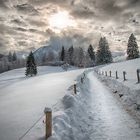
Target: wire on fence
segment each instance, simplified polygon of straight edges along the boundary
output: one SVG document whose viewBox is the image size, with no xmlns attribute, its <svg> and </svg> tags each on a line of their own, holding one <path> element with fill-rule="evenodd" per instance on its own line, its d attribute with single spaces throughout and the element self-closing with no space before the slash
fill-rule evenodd
<svg viewBox="0 0 140 140">
<path fill-rule="evenodd" d="M 26 131 L 19 139 L 20 140 L 22 140 L 31 130 L 32 129 L 33 129 L 36 124 L 44 117 L 44 113 L 40 118 L 39 116 L 39 119 L 27 130 Z"/>
</svg>

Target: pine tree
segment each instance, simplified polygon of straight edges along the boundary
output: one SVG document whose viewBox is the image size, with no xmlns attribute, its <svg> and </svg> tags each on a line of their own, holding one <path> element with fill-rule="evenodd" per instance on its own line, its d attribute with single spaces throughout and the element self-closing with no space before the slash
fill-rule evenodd
<svg viewBox="0 0 140 140">
<path fill-rule="evenodd" d="M 99 42 L 99 46 L 96 54 L 96 63 L 99 64 L 111 63 L 113 61 L 111 52 L 109 48 L 109 45 L 105 37 L 103 39 L 102 36 Z"/>
<path fill-rule="evenodd" d="M 89 57 L 90 55 L 91 60 L 95 61 L 95 53 L 93 48 L 91 44 L 88 49 Z"/>
<path fill-rule="evenodd" d="M 14 61 L 18 60 L 17 59 L 17 56 L 15 50 L 12 57 L 13 62 Z"/>
<path fill-rule="evenodd" d="M 127 59 L 132 59 L 139 58 L 139 52 L 138 47 L 135 36 L 133 35 L 135 34 L 131 34 L 130 38 L 129 36 L 127 51 Z"/>
<path fill-rule="evenodd" d="M 84 54 L 83 50 L 80 46 L 79 48 L 78 59 L 79 66 L 78 64 L 79 67 L 83 67 Z"/>
<path fill-rule="evenodd" d="M 26 70 L 25 75 L 28 76 L 32 76 L 37 74 L 37 69 L 35 61 L 34 56 L 32 52 L 32 50 L 27 58 L 26 66 Z"/>
<path fill-rule="evenodd" d="M 64 61 L 65 57 L 65 50 L 63 45 L 62 48 L 60 56 L 60 60 L 63 61 Z"/>
<path fill-rule="evenodd" d="M 8 61 L 11 62 L 12 62 L 12 54 L 13 53 L 9 52 L 8 57 Z"/>
<path fill-rule="evenodd" d="M 72 45 L 68 50 L 69 63 L 71 65 L 73 65 L 73 57 L 74 49 Z"/>
<path fill-rule="evenodd" d="M 94 64 L 95 66 L 95 53 L 93 48 L 91 44 L 88 49 L 88 53 L 90 57 Z"/>
</svg>

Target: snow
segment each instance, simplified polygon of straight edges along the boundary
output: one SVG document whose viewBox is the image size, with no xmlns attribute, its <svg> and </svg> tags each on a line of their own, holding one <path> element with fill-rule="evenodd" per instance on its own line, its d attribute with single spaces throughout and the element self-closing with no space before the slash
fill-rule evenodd
<svg viewBox="0 0 140 140">
<path fill-rule="evenodd" d="M 53 107 L 53 135 L 47 140 L 100 140 L 119 140 L 123 139 L 128 140 L 140 140 L 140 129 L 138 123 L 125 111 L 123 107 L 118 100 L 114 97 L 109 89 L 105 86 L 96 78 L 96 74 L 91 70 L 85 72 L 85 76 L 83 74 L 77 78 L 77 94 L 75 95 L 73 91 L 73 85 L 70 86 L 67 91 L 65 96 Z M 44 134 L 43 128 L 40 122 L 32 131 L 31 133 L 26 136 L 25 140 L 29 139 L 32 140 L 36 139 L 41 140 L 45 140 L 42 134 Z M 79 80 L 84 77 L 84 83 L 82 84 Z M 41 129 L 39 132 L 37 128 Z"/>
<path fill-rule="evenodd" d="M 140 59 L 133 59 L 135 60 L 131 60 L 118 63 L 114 63 L 109 65 L 104 66 L 100 68 L 99 69 L 100 72 L 104 71 L 108 71 L 108 76 L 111 69 L 112 73 L 112 77 L 100 76 L 101 81 L 105 83 L 112 91 L 115 95 L 121 102 L 128 111 L 135 116 L 135 117 L 140 118 L 140 84 L 138 83 L 137 82 L 137 75 L 136 70 L 140 68 Z M 123 81 L 123 71 L 126 71 L 126 81 Z M 115 73 L 116 69 L 118 71 L 118 75 L 119 79 L 116 80 L 115 77 Z"/>
<path fill-rule="evenodd" d="M 139 59 L 128 61 L 121 63 L 115 63 L 108 66 L 100 67 L 84 71 L 84 69 L 77 70 L 73 70 L 65 72 L 59 67 L 39 67 L 40 71 L 38 76 L 29 78 L 25 78 L 23 74 L 24 69 L 14 70 L 10 72 L 4 73 L 0 75 L 0 140 L 13 140 L 18 139 L 25 134 L 30 127 L 33 126 L 31 130 L 21 139 L 26 140 L 45 140 L 45 126 L 44 122 L 45 118 L 44 113 L 44 107 L 52 109 L 53 131 L 52 136 L 47 140 L 122 140 L 120 139 L 129 140 L 140 140 L 140 125 L 139 121 L 134 119 L 124 108 L 118 99 L 113 95 L 112 91 L 115 93 L 114 89 L 111 88 L 115 86 L 118 93 L 123 92 L 127 95 L 122 97 L 131 102 L 132 96 L 129 95 L 133 94 L 135 98 L 135 92 L 131 92 L 129 85 L 133 88 L 133 91 L 139 91 L 139 84 L 135 85 L 135 81 L 136 79 L 130 76 L 126 78 L 130 78 L 132 82 L 126 81 L 125 84 L 121 78 L 117 81 L 114 77 L 110 78 L 103 76 L 98 76 L 94 71 L 97 69 L 104 70 L 108 70 L 111 68 L 115 70 L 121 71 L 121 68 L 126 68 L 123 63 L 127 64 L 127 68 L 132 67 L 128 65 L 133 64 L 133 70 L 135 65 L 137 69 L 138 60 Z M 74 95 L 74 84 L 76 84 L 76 89 L 77 93 Z M 126 69 L 128 74 L 131 70 Z M 83 83 L 81 83 L 81 78 L 83 79 Z M 104 84 L 100 82 L 104 80 Z M 53 71 L 54 73 L 50 73 Z"/>
<path fill-rule="evenodd" d="M 49 107 L 50 108 L 55 104 L 56 104 L 58 100 L 62 99 L 65 94 L 65 92 L 69 86 L 70 84 L 74 83 L 75 78 L 84 70 L 73 70 L 65 72 L 61 67 L 39 67 L 39 72 L 38 76 L 27 78 L 24 75 L 24 69 L 18 69 L 7 72 L 0 74 L 0 140 L 13 140 L 17 139 L 22 136 L 24 132 L 31 127 L 34 122 L 41 116 L 42 116 L 45 107 Z"/>
<path fill-rule="evenodd" d="M 100 67 L 100 71 L 108 71 L 108 76 L 109 74 L 110 69 L 112 71 L 112 75 L 114 79 L 115 77 L 115 71 L 118 71 L 118 77 L 119 77 L 118 81 L 122 83 L 124 85 L 130 87 L 130 88 L 135 90 L 140 89 L 140 85 L 135 83 L 137 83 L 137 77 L 136 73 L 137 69 L 140 69 L 140 59 L 133 59 L 135 60 L 131 60 L 118 63 L 113 63 L 105 66 L 101 68 Z M 124 82 L 123 79 L 123 71 L 126 71 L 126 77 L 127 81 Z"/>
<path fill-rule="evenodd" d="M 45 112 L 43 113 L 52 112 L 52 109 L 47 107 L 45 107 L 44 111 Z"/>
</svg>

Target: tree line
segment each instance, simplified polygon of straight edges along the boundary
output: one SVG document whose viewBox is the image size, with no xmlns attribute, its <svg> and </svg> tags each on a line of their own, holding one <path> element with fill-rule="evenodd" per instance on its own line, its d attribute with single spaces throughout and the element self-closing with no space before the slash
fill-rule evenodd
<svg viewBox="0 0 140 140">
<path fill-rule="evenodd" d="M 91 45 L 86 49 L 84 49 L 80 47 L 75 47 L 71 46 L 70 48 L 65 48 L 63 45 L 60 51 L 58 56 L 57 61 L 62 62 L 61 64 L 67 63 L 74 66 L 81 67 L 92 67 L 98 65 L 105 64 L 113 62 L 113 60 L 109 45 L 107 40 L 105 37 L 101 37 L 99 41 L 99 44 L 97 48 L 96 53 L 93 46 Z M 7 57 L 0 58 L 0 72 L 3 72 L 9 70 L 26 66 L 26 75 L 28 75 L 28 73 L 31 73 L 31 75 L 35 75 L 37 74 L 36 61 L 32 52 L 30 52 L 29 56 L 25 59 L 19 59 L 17 56 L 16 52 L 14 51 L 12 54 L 10 51 Z M 131 34 L 128 40 L 127 48 L 126 52 L 127 54 L 127 60 L 132 59 L 139 58 L 139 50 L 138 45 L 135 38 L 134 34 Z M 43 57 L 43 63 L 46 61 L 54 61 L 54 58 L 56 61 L 56 58 L 52 52 L 47 56 Z"/>
<path fill-rule="evenodd" d="M 61 61 L 65 61 L 72 65 L 79 66 L 83 66 L 81 67 L 88 66 L 93 66 L 98 65 L 105 64 L 113 62 L 112 53 L 111 53 L 107 39 L 105 37 L 101 37 L 99 41 L 99 45 L 96 52 L 94 50 L 93 46 L 91 45 L 90 44 L 87 50 L 87 52 L 84 52 L 82 48 L 73 48 L 73 46 L 68 49 L 68 50 L 63 47 L 62 47 L 60 59 Z M 127 57 L 126 59 L 128 60 L 132 59 L 139 58 L 139 48 L 135 38 L 134 34 L 131 34 L 128 40 L 127 48 L 126 53 L 127 53 Z M 75 50 L 76 54 L 74 54 L 74 52 Z M 78 62 L 77 64 L 77 60 L 78 58 Z"/>
<path fill-rule="evenodd" d="M 11 50 L 7 56 L 3 55 L 0 59 L 0 73 L 10 70 L 18 68 L 21 68 L 25 66 L 25 61 L 26 63 L 25 59 L 19 58 L 18 58 L 16 53 L 15 50 L 12 54 Z"/>
<path fill-rule="evenodd" d="M 111 63 L 113 60 L 112 56 L 107 39 L 105 37 L 101 37 L 100 39 L 98 48 L 96 52 L 95 51 L 92 45 L 89 45 L 88 49 L 85 51 L 84 52 L 83 48 L 73 48 L 73 46 L 72 45 L 69 49 L 65 49 L 63 46 L 62 48 L 60 56 L 60 60 L 70 64 L 71 65 L 77 66 L 80 67 L 89 67 L 93 66 L 107 63 Z"/>
<path fill-rule="evenodd" d="M 93 46 L 91 45 L 90 44 L 88 48 L 85 52 L 80 46 L 79 48 L 71 46 L 71 47 L 67 49 L 66 50 L 64 46 L 62 46 L 62 48 L 60 52 L 59 59 L 61 61 L 69 64 L 74 66 L 83 67 L 88 67 L 105 64 L 110 63 L 114 62 L 113 61 L 112 55 L 110 50 L 108 42 L 106 38 L 107 37 L 101 37 L 99 41 L 99 45 L 96 52 L 94 50 Z M 127 58 L 128 60 L 131 59 L 139 58 L 139 51 L 135 36 L 133 35 L 135 34 L 131 34 L 128 41 L 127 50 Z M 26 76 L 31 75 L 31 76 L 37 74 L 37 70 L 35 61 L 33 53 L 31 52 L 28 57 L 27 59 L 26 68 Z"/>
</svg>

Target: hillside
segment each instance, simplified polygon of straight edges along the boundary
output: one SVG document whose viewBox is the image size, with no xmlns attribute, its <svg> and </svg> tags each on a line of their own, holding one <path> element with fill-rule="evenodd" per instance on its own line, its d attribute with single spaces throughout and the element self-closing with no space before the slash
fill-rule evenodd
<svg viewBox="0 0 140 140">
<path fill-rule="evenodd" d="M 99 77 L 104 84 L 111 89 L 115 96 L 117 96 L 117 97 L 128 111 L 132 114 L 138 118 L 140 118 L 140 83 L 136 83 L 138 82 L 136 70 L 139 69 L 140 69 L 140 58 L 138 59 L 136 59 L 122 62 L 118 63 L 115 63 L 101 67 L 99 70 L 101 73 L 104 72 L 104 75 L 100 75 Z M 127 72 L 126 73 L 126 81 L 124 81 L 123 76 L 123 71 Z M 118 73 L 118 78 L 117 80 L 115 74 L 116 70 Z M 112 73 L 112 75 L 110 78 L 109 71 L 113 72 Z M 105 76 L 105 71 L 107 71 L 108 76 Z M 140 76 L 140 73 L 139 74 Z"/>
<path fill-rule="evenodd" d="M 3 140 L 14 140 L 19 139 L 20 136 L 43 114 L 44 108 L 45 106 L 50 107 L 57 103 L 58 100 L 62 98 L 65 94 L 66 89 L 68 88 L 70 84 L 74 83 L 75 77 L 76 77 L 84 70 L 72 70 L 73 68 L 69 69 L 72 71 L 65 72 L 61 67 L 47 67 L 43 66 L 45 67 L 39 67 L 39 73 L 36 77 L 26 78 L 24 74 L 25 70 L 26 69 L 17 69 L 7 72 L 0 74 L 0 128 L 0 139 Z"/>
<path fill-rule="evenodd" d="M 137 79 L 136 70 L 139 69 L 140 69 L 140 58 L 138 59 L 137 59 L 121 62 L 117 63 L 113 63 L 102 67 L 101 69 L 100 67 L 100 72 L 105 71 L 103 72 L 107 71 L 109 76 L 109 71 L 113 72 L 112 73 L 112 77 L 115 77 L 115 73 L 117 70 L 119 79 L 117 81 L 121 82 L 125 85 L 131 88 L 132 89 L 140 89 L 140 85 L 139 84 L 135 84 L 137 83 Z M 126 73 L 126 77 L 127 81 L 123 82 L 123 71 L 127 72 Z"/>
<path fill-rule="evenodd" d="M 38 48 L 35 52 L 34 50 L 34 55 L 37 62 L 42 62 L 43 58 L 49 56 L 49 54 L 50 54 L 54 55 L 51 57 L 54 57 L 54 60 L 57 56 L 58 58 L 58 51 L 57 51 L 51 46 L 45 46 Z"/>
</svg>

